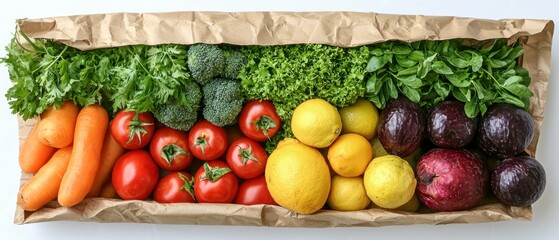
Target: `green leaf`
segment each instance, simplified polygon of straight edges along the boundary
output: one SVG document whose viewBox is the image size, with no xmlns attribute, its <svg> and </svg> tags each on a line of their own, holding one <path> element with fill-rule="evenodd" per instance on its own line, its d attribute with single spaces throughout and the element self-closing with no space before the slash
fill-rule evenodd
<svg viewBox="0 0 559 240">
<path fill-rule="evenodd" d="M 437 57 L 438 53 L 434 53 L 432 54 L 423 61 L 429 62 L 433 62 L 436 57 Z"/>
<path fill-rule="evenodd" d="M 472 83 L 476 92 L 477 96 L 479 100 L 483 100 L 485 98 L 485 94 L 484 94 L 486 90 L 481 85 L 475 81 L 472 81 Z"/>
<path fill-rule="evenodd" d="M 396 62 L 401 66 L 405 68 L 410 68 L 417 65 L 418 62 L 411 59 L 406 56 L 402 55 L 396 55 Z"/>
<path fill-rule="evenodd" d="M 521 83 L 523 79 L 521 78 L 523 77 L 517 76 L 512 76 L 507 79 L 506 80 L 503 84 L 504 87 L 509 86 L 514 84 Z"/>
<path fill-rule="evenodd" d="M 471 101 L 471 89 L 469 88 L 459 88 L 459 89 L 462 93 L 464 96 L 466 100 L 465 102 L 467 102 Z"/>
<path fill-rule="evenodd" d="M 454 86 L 460 88 L 462 88 L 470 86 L 471 82 L 469 78 L 469 73 L 467 72 L 460 72 L 455 74 L 445 75 L 445 76 L 451 83 Z"/>
<path fill-rule="evenodd" d="M 410 55 L 408 57 L 409 59 L 414 61 L 417 62 L 423 62 L 425 59 L 424 53 L 420 51 L 416 51 L 418 50 L 411 52 Z"/>
<path fill-rule="evenodd" d="M 473 118 L 478 115 L 479 111 L 477 101 L 475 98 L 471 101 L 467 101 L 465 105 L 464 108 L 466 114 L 469 118 Z"/>
<path fill-rule="evenodd" d="M 401 88 L 403 94 L 409 99 L 414 102 L 419 103 L 420 101 L 420 96 L 419 92 L 415 89 L 409 87 L 405 85 L 404 84 Z"/>
<path fill-rule="evenodd" d="M 422 64 L 421 64 L 419 68 L 418 73 L 419 78 L 425 78 L 429 72 L 432 68 L 432 63 L 430 61 L 424 60 Z"/>
<path fill-rule="evenodd" d="M 500 93 L 502 100 L 506 103 L 512 104 L 516 106 L 521 108 L 525 108 L 525 104 L 522 100 L 517 97 L 512 95 L 505 92 Z"/>
<path fill-rule="evenodd" d="M 412 49 L 408 46 L 400 45 L 396 45 L 392 47 L 392 52 L 397 55 L 406 55 L 411 53 L 412 51 Z"/>
<path fill-rule="evenodd" d="M 470 66 L 467 61 L 463 59 L 458 56 L 452 56 L 448 58 L 447 57 L 447 61 L 453 66 L 459 68 L 466 68 Z"/>
<path fill-rule="evenodd" d="M 471 60 L 470 59 L 469 64 L 472 68 L 472 71 L 475 72 L 477 72 L 482 68 L 483 64 L 483 57 L 480 55 L 476 53 L 474 55 L 473 53 Z"/>
<path fill-rule="evenodd" d="M 527 97 L 529 97 L 533 95 L 531 91 L 530 91 L 528 87 L 518 83 L 514 83 L 516 84 L 504 85 L 503 87 L 511 93 L 520 98 Z"/>
<path fill-rule="evenodd" d="M 446 83 L 441 83 L 443 82 L 439 81 L 435 83 L 434 88 L 437 94 L 438 94 L 441 99 L 445 99 L 450 93 L 450 89 L 451 87 L 450 85 Z"/>
<path fill-rule="evenodd" d="M 398 72 L 396 76 L 415 75 L 414 76 L 416 75 L 418 71 L 418 67 L 416 66 L 412 67 L 404 69 L 403 69 L 399 71 Z"/>
<path fill-rule="evenodd" d="M 485 103 L 481 102 L 479 105 L 480 112 L 482 116 L 484 115 L 487 110 L 487 107 Z"/>
<path fill-rule="evenodd" d="M 446 75 L 449 74 L 453 74 L 453 72 L 451 68 L 446 65 L 443 61 L 434 61 L 432 65 L 432 69 L 437 73 Z"/>
<path fill-rule="evenodd" d="M 392 79 L 388 79 L 387 83 L 386 81 L 387 90 L 388 90 L 386 95 L 384 96 L 389 96 L 390 98 L 395 99 L 398 97 L 398 91 L 395 84 L 394 83 Z"/>
<path fill-rule="evenodd" d="M 501 68 L 507 66 L 507 62 L 505 61 L 494 59 L 488 59 L 488 65 L 492 68 Z"/>
<path fill-rule="evenodd" d="M 366 70 L 369 72 L 374 72 L 382 68 L 386 65 L 387 61 L 386 62 L 382 56 L 373 56 L 369 61 L 367 65 Z"/>
<path fill-rule="evenodd" d="M 399 76 L 396 75 L 395 78 L 399 80 L 399 82 L 400 82 L 412 88 L 419 88 L 424 85 L 423 84 L 423 83 L 414 73 L 413 75 Z"/>
</svg>

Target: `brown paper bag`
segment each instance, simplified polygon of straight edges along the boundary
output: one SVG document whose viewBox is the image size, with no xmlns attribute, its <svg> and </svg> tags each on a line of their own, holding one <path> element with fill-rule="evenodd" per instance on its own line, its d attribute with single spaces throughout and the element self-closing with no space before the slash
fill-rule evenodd
<svg viewBox="0 0 559 240">
<path fill-rule="evenodd" d="M 152 45 L 170 43 L 180 44 L 207 43 L 225 43 L 237 45 L 276 45 L 314 43 L 350 47 L 392 40 L 412 41 L 425 40 L 440 40 L 457 38 L 480 40 L 503 38 L 510 42 L 521 41 L 525 51 L 521 63 L 529 71 L 532 79 L 530 87 L 533 93 L 530 112 L 536 123 L 536 135 L 528 150 L 534 156 L 543 118 L 547 84 L 549 79 L 552 36 L 554 25 L 552 21 L 546 20 L 517 19 L 496 21 L 470 18 L 391 15 L 350 12 L 258 12 L 236 13 L 210 12 L 176 12 L 171 13 L 119 13 L 60 17 L 18 21 L 19 28 L 30 37 L 52 39 L 80 49 L 94 49 L 139 44 Z M 308 215 L 297 214 L 281 207 L 264 205 L 246 206 L 231 204 L 161 204 L 151 201 L 128 201 L 91 198 L 72 208 L 64 208 L 53 202 L 36 212 L 26 212 L 18 206 L 14 221 L 18 224 L 63 220 L 109 222 L 129 222 L 181 224 L 283 226 L 300 227 L 370 226 L 421 224 L 475 223 L 517 219 L 528 220 L 532 218 L 531 207 L 510 207 L 491 200 L 468 211 L 434 213 L 430 212 L 412 213 L 375 209 L 347 212 L 324 210 Z M 24 140 L 33 125 L 33 121 L 20 121 L 20 143 Z M 31 176 L 24 173 L 21 178 L 22 185 Z"/>
</svg>

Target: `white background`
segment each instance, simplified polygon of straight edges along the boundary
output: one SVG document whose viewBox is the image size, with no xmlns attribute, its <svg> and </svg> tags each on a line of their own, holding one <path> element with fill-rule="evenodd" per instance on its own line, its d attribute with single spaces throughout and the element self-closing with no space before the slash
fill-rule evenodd
<svg viewBox="0 0 559 240">
<path fill-rule="evenodd" d="M 559 159 L 556 158 L 554 149 L 559 138 L 559 105 L 558 62 L 554 60 L 543 129 L 538 150 L 537 157 L 547 171 L 547 187 L 543 196 L 533 207 L 533 221 L 510 221 L 497 223 L 445 225 L 438 226 L 422 225 L 373 228 L 333 228 L 319 229 L 252 227 L 133 224 L 112 224 L 65 222 L 52 222 L 19 226 L 13 224 L 20 173 L 18 164 L 17 125 L 16 117 L 11 114 L 4 95 L 10 84 L 5 66 L 0 66 L 0 146 L 1 150 L 0 165 L 0 231 L 2 239 L 87 239 L 195 239 L 223 239 L 227 238 L 240 239 L 276 238 L 281 239 L 333 239 L 348 238 L 391 239 L 556 239 L 559 235 L 559 178 L 556 173 L 559 169 Z M 147 12 L 188 11 L 351 11 L 408 14 L 459 16 L 495 19 L 506 18 L 530 18 L 559 20 L 559 5 L 553 0 L 540 1 L 532 0 L 479 0 L 447 1 L 425 0 L 418 1 L 392 0 L 346 1 L 336 0 L 311 0 L 255 1 L 240 0 L 184 1 L 145 0 L 127 1 L 64 1 L 60 0 L 40 1 L 35 0 L 19 1 L 3 1 L 0 5 L 0 57 L 5 56 L 4 46 L 8 43 L 13 34 L 16 19 L 113 12 Z M 553 44 L 553 58 L 559 57 L 557 36 Z"/>
</svg>

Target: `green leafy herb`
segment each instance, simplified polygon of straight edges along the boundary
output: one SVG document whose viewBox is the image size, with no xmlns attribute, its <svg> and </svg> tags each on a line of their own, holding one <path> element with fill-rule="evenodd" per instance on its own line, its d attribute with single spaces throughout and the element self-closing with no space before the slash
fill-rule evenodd
<svg viewBox="0 0 559 240">
<path fill-rule="evenodd" d="M 523 51 L 520 45 L 507 46 L 504 41 L 498 40 L 485 47 L 470 47 L 463 45 L 461 40 L 447 40 L 443 41 L 423 41 L 411 43 L 397 42 L 388 42 L 376 45 L 371 51 L 375 54 L 370 58 L 366 70 L 372 73 L 365 84 L 366 88 L 365 96 L 379 108 L 384 108 L 387 101 L 397 98 L 400 93 L 424 107 L 429 107 L 451 96 L 465 103 L 465 112 L 470 118 L 484 113 L 489 105 L 499 102 L 510 103 L 527 110 L 532 93 L 528 87 L 530 79 L 527 71 L 517 65 L 517 59 L 522 55 Z"/>
<path fill-rule="evenodd" d="M 98 103 L 114 113 L 123 108 L 140 112 L 152 111 L 156 105 L 160 105 L 172 100 L 183 106 L 190 106 L 186 84 L 191 80 L 186 64 L 187 50 L 185 46 L 175 45 L 143 46 L 133 46 L 87 51 L 81 51 L 53 41 L 40 39 L 32 40 L 20 33 L 25 42 L 21 43 L 16 35 L 6 48 L 7 56 L 0 60 L 7 66 L 13 85 L 5 94 L 13 113 L 18 114 L 24 119 L 28 119 L 38 116 L 49 106 L 60 107 L 64 101 L 70 100 L 81 106 L 85 106 Z"/>
</svg>

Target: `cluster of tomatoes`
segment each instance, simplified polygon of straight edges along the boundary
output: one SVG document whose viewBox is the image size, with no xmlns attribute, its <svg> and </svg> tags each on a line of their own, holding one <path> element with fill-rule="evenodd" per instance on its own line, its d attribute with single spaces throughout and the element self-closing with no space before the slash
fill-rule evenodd
<svg viewBox="0 0 559 240">
<path fill-rule="evenodd" d="M 255 204 L 276 204 L 267 188 L 264 173 L 268 156 L 261 144 L 276 134 L 282 124 L 271 101 L 258 101 L 254 100 L 246 104 L 239 115 L 238 127 L 244 136 L 237 138 L 228 144 L 228 131 L 205 120 L 200 120 L 187 133 L 164 126 L 156 128 L 155 119 L 150 112 L 138 113 L 131 111 L 120 111 L 113 120 L 110 127 L 114 140 L 127 151 L 116 162 L 112 171 L 112 184 L 117 194 L 124 200 L 144 200 L 153 195 L 154 200 L 161 203 L 191 202 L 210 203 L 234 203 L 250 205 Z M 192 176 L 189 172 L 196 173 Z"/>
</svg>

